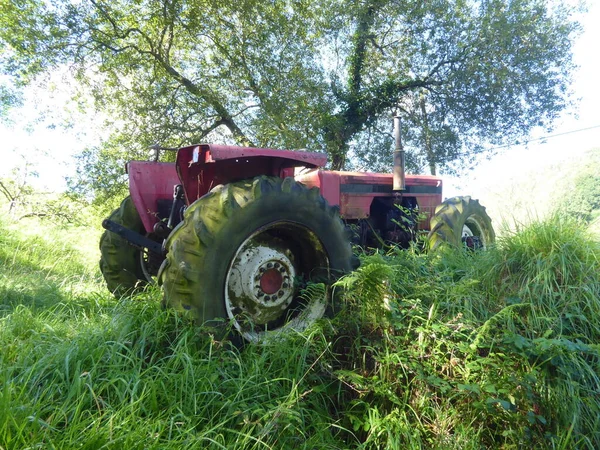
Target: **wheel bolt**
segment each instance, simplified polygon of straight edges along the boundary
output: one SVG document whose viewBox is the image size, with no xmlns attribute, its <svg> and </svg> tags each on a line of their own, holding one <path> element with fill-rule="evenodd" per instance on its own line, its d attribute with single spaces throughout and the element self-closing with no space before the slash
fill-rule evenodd
<svg viewBox="0 0 600 450">
<path fill-rule="evenodd" d="M 267 296 L 264 297 L 264 300 L 267 302 L 271 300 L 271 297 L 267 295 Z"/>
<path fill-rule="evenodd" d="M 260 273 L 264 273 L 265 272 L 265 268 L 264 267 L 260 267 L 259 270 Z"/>
<path fill-rule="evenodd" d="M 257 293 L 257 297 L 261 297 L 265 294 L 263 292 L 259 290 Z"/>
<path fill-rule="evenodd" d="M 283 288 L 288 288 L 288 283 L 284 282 L 282 285 Z"/>
<path fill-rule="evenodd" d="M 282 290 L 281 290 L 278 292 L 278 296 L 281 297 L 284 295 L 284 291 Z"/>
<path fill-rule="evenodd" d="M 268 262 L 270 263 L 267 264 L 267 268 L 273 268 L 273 263 Z"/>
</svg>

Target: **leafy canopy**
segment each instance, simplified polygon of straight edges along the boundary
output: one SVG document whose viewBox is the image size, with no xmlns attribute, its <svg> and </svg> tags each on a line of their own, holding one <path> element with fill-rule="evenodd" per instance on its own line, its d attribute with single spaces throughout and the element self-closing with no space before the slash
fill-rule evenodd
<svg viewBox="0 0 600 450">
<path fill-rule="evenodd" d="M 392 113 L 402 114 L 408 161 L 414 171 L 427 164 L 432 172 L 459 158 L 462 152 L 479 152 L 483 143 L 503 144 L 526 134 L 535 126 L 548 127 L 569 102 L 568 87 L 573 69 L 571 46 L 579 25 L 573 20 L 573 9 L 548 0 L 435 0 L 426 2 L 406 0 L 146 0 L 80 1 L 10 0 L 0 5 L 0 56 L 4 73 L 24 86 L 38 74 L 69 66 L 84 92 L 93 96 L 95 106 L 113 120 L 108 137 L 97 149 L 87 149 L 88 173 L 104 172 L 104 179 L 138 150 L 157 142 L 174 146 L 202 141 L 327 151 L 333 169 L 354 167 L 388 171 Z"/>
</svg>

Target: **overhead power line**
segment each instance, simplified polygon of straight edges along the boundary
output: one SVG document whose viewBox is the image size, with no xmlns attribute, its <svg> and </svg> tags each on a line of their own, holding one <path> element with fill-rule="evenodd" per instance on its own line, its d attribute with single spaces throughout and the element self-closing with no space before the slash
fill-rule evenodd
<svg viewBox="0 0 600 450">
<path fill-rule="evenodd" d="M 458 153 L 454 156 L 466 156 L 483 153 L 488 151 L 499 150 L 497 149 L 507 148 L 518 145 L 523 145 L 528 144 L 532 142 L 544 141 L 548 139 L 576 133 L 593 129 L 600 128 L 600 125 L 595 125 L 589 127 L 573 130 L 532 139 L 526 140 L 522 142 L 518 142 L 506 144 L 499 146 L 486 149 L 479 151 Z"/>
<path fill-rule="evenodd" d="M 530 139 L 523 142 L 517 142 L 513 144 L 507 144 L 500 146 L 494 147 L 487 150 L 493 150 L 510 147 L 514 145 L 522 145 L 527 144 L 533 142 L 542 141 L 553 138 L 557 137 L 576 133 L 593 129 L 600 128 L 600 125 L 595 125 L 589 127 L 568 131 L 551 135 L 540 137 L 541 138 Z"/>
<path fill-rule="evenodd" d="M 564 132 L 523 141 L 524 142 L 518 142 L 512 143 L 490 148 L 485 149 L 478 151 L 456 153 L 445 158 L 440 158 L 435 161 L 438 162 L 450 161 L 462 156 L 468 156 L 482 154 L 489 151 L 492 151 L 519 145 L 525 145 L 533 142 L 544 141 L 549 139 L 566 135 L 573 134 L 594 129 L 600 128 L 600 124 L 584 128 L 572 130 Z M 421 171 L 427 167 L 427 163 L 421 167 Z"/>
</svg>

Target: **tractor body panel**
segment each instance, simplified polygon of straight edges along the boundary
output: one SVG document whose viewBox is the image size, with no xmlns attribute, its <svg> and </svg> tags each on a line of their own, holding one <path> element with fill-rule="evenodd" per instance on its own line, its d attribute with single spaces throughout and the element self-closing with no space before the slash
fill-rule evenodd
<svg viewBox="0 0 600 450">
<path fill-rule="evenodd" d="M 407 207 L 419 213 L 424 219 L 417 224 L 418 229 L 429 229 L 429 220 L 435 209 L 442 201 L 442 179 L 433 176 L 407 175 L 405 181 L 406 189 L 400 193 L 393 191 L 393 174 L 328 171 L 319 169 L 326 163 L 326 155 L 311 152 L 201 144 L 180 148 L 175 163 L 133 161 L 128 164 L 131 197 L 139 213 L 146 231 L 150 233 L 156 223 L 169 217 L 169 209 L 173 202 L 174 185 L 182 184 L 185 196 L 185 203 L 189 205 L 218 185 L 251 179 L 263 175 L 283 178 L 294 175 L 296 168 L 305 168 L 294 176 L 296 180 L 310 187 L 316 187 L 329 204 L 339 206 L 342 218 L 349 222 L 367 219 L 381 224 L 381 227 L 392 228 L 392 222 L 398 219 L 392 212 L 398 211 L 395 205 Z"/>
<path fill-rule="evenodd" d="M 127 172 L 129 176 L 129 188 L 131 198 L 139 214 L 145 229 L 147 233 L 152 232 L 154 224 L 163 218 L 168 217 L 170 205 L 173 199 L 173 192 L 174 186 L 180 183 L 174 163 L 169 163 L 142 161 L 130 161 L 127 165 Z"/>
<path fill-rule="evenodd" d="M 214 186 L 265 175 L 281 177 L 293 176 L 294 167 L 320 167 L 326 163 L 326 155 L 312 152 L 281 150 L 273 149 L 201 144 L 182 148 L 178 151 L 175 163 L 168 163 L 145 161 L 131 161 L 127 165 L 131 198 L 140 216 L 146 232 L 151 233 L 156 223 L 169 216 L 169 209 L 173 202 L 174 185 L 183 184 L 186 200 L 186 204 L 190 204 L 210 191 Z"/>
<path fill-rule="evenodd" d="M 330 171 L 314 170 L 297 176 L 296 180 L 310 187 L 319 187 L 322 196 L 331 204 L 339 205 L 341 216 L 346 220 L 368 219 L 372 214 L 372 206 L 375 198 L 383 198 L 408 197 L 416 199 L 420 214 L 426 214 L 426 220 L 419 224 L 421 229 L 428 229 L 429 219 L 433 214 L 436 206 L 442 202 L 442 179 L 433 176 L 417 175 L 406 175 L 406 190 L 399 194 L 395 194 L 393 190 L 393 174 L 388 174 Z"/>
</svg>

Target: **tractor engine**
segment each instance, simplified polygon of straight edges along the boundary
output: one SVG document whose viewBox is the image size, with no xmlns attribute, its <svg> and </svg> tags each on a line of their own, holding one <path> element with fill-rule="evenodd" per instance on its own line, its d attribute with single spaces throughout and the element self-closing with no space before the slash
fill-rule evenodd
<svg viewBox="0 0 600 450">
<path fill-rule="evenodd" d="M 397 244 L 404 248 L 408 247 L 420 231 L 426 231 L 430 229 L 429 221 L 438 205 L 442 202 L 442 181 L 439 177 L 420 175 L 405 175 L 405 191 L 393 192 L 393 174 L 385 174 L 312 170 L 295 176 L 295 179 L 309 187 L 317 187 L 325 198 L 332 204 L 339 206 L 341 216 L 352 231 L 352 242 L 360 246 L 377 248 L 385 244 Z"/>
<path fill-rule="evenodd" d="M 375 198 L 371 206 L 369 218 L 345 221 L 352 234 L 351 239 L 353 244 L 365 248 L 377 248 L 387 245 L 397 245 L 406 249 L 416 237 L 418 233 L 419 208 L 414 198 L 406 198 L 397 199 L 391 198 Z"/>
<path fill-rule="evenodd" d="M 415 198 L 405 197 L 396 198 L 388 197 L 380 197 L 374 199 L 370 209 L 370 218 L 360 220 L 361 226 L 368 228 L 365 238 L 360 240 L 357 244 L 363 246 L 375 247 L 381 245 L 380 238 L 387 245 L 397 244 L 406 249 L 415 238 L 417 233 L 419 209 Z"/>
</svg>

